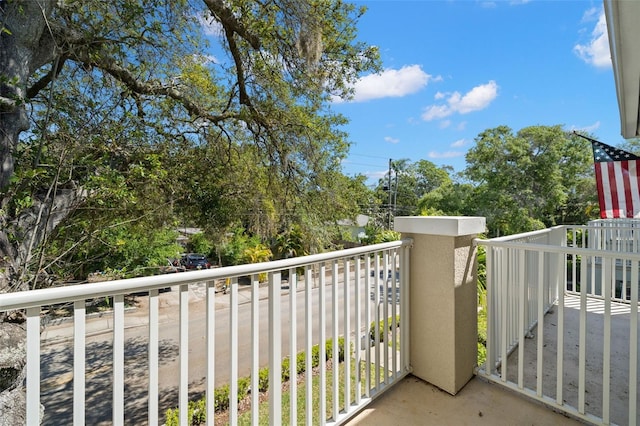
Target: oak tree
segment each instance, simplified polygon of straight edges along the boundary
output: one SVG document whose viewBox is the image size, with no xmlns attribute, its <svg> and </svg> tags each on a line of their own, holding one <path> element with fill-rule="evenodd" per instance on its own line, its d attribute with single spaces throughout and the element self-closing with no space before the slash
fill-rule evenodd
<svg viewBox="0 0 640 426">
<path fill-rule="evenodd" d="M 0 163 L 0 293 L 35 288 L 43 265 L 41 251 L 54 230 L 73 215 L 91 227 L 87 233 L 100 232 L 101 224 L 92 224 L 87 209 L 95 207 L 123 209 L 135 216 L 153 203 L 170 203 L 184 196 L 182 183 L 161 172 L 166 165 L 180 163 L 180 153 L 213 144 L 228 156 L 256 147 L 262 165 L 277 176 L 292 176 L 297 185 L 311 186 L 346 153 L 347 142 L 338 127 L 344 122 L 327 107 L 331 96 L 349 97 L 353 81 L 363 72 L 378 69 L 377 51 L 356 39 L 356 25 L 362 10 L 342 1 L 284 0 L 268 1 L 224 0 L 116 0 L 109 2 L 87 2 L 52 0 L 8 0 L 0 2 Z M 22 382 L 24 371 L 24 338 L 20 313 L 0 313 L 0 339 L 2 347 L 13 347 L 15 356 L 2 358 L 0 366 L 0 424 L 23 424 L 24 410 Z M 211 30 L 223 59 L 212 58 L 203 29 Z M 163 220 L 160 211 L 154 220 Z"/>
</svg>

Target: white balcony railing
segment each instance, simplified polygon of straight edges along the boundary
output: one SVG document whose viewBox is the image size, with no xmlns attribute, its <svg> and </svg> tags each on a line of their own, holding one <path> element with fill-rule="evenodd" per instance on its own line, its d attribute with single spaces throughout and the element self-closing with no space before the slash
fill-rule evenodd
<svg viewBox="0 0 640 426">
<path fill-rule="evenodd" d="M 586 226 L 560 226 L 540 231 L 489 240 L 476 240 L 487 248 L 487 360 L 480 373 L 489 379 L 535 398 L 579 418 L 598 424 L 638 424 L 638 289 L 640 285 L 639 221 L 595 221 Z"/>
<path fill-rule="evenodd" d="M 28 424 L 38 424 L 42 403 L 45 424 L 79 424 L 103 422 L 162 424 L 166 408 L 179 407 L 179 424 L 187 424 L 188 402 L 194 391 L 206 396 L 206 424 L 215 424 L 215 388 L 228 382 L 229 390 L 227 417 L 230 424 L 237 424 L 241 410 L 238 402 L 240 378 L 248 377 L 250 381 L 249 415 L 253 425 L 260 421 L 260 369 L 268 366 L 268 422 L 281 425 L 283 417 L 311 424 L 343 423 L 369 401 L 409 373 L 408 346 L 408 302 L 409 240 L 265 263 L 37 290 L 0 295 L 0 311 L 24 310 L 26 314 L 26 408 Z M 54 306 L 71 305 L 70 340 L 72 365 L 53 368 L 56 360 L 45 353 L 60 340 L 43 341 L 42 335 L 47 334 L 48 313 Z M 97 333 L 88 331 L 93 321 L 87 313 L 87 301 L 107 297 L 113 310 L 102 317 L 108 328 Z M 125 302 L 133 295 L 149 307 L 140 320 L 140 312 L 125 309 Z M 286 356 L 291 360 L 288 385 L 283 387 L 282 361 Z M 98 387 L 89 386 L 100 370 L 106 370 L 107 381 Z M 304 352 L 304 371 L 313 373 L 298 376 L 297 356 Z M 318 345 L 319 365 L 313 369 L 312 358 L 314 345 Z M 339 360 L 338 340 L 344 340 L 344 362 Z M 382 324 L 383 332 L 370 334 L 371 324 Z M 332 356 L 327 360 L 327 341 L 333 342 Z M 228 292 L 220 292 L 218 283 L 229 283 Z M 94 343 L 96 339 L 104 339 L 101 353 Z M 296 395 L 302 395 L 304 408 L 298 407 Z M 141 334 L 135 341 L 130 335 L 146 328 Z M 172 389 L 176 395 L 175 400 L 165 397 Z M 132 355 L 141 338 L 143 347 Z M 283 410 L 285 398 L 289 400 L 287 412 Z M 164 298 L 173 298 L 175 304 L 164 302 Z M 135 325 L 132 321 L 132 312 L 137 312 Z M 52 410 L 51 405 L 65 407 L 60 410 Z M 197 327 L 202 328 L 202 335 L 195 335 Z M 95 367 L 96 358 L 101 361 L 100 368 Z M 105 398 L 104 389 L 110 390 L 110 396 Z M 160 291 L 172 287 L 170 294 Z M 145 413 L 140 417 L 140 405 Z"/>
</svg>

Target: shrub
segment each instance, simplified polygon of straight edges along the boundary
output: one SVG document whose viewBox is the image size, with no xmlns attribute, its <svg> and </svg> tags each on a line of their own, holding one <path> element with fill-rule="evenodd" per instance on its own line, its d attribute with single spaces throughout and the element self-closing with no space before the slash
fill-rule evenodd
<svg viewBox="0 0 640 426">
<path fill-rule="evenodd" d="M 376 337 L 376 329 L 377 327 L 378 337 L 380 342 L 386 341 L 388 335 L 388 331 L 391 331 L 393 326 L 392 318 L 391 317 L 387 320 L 388 330 L 385 330 L 384 325 L 384 320 L 381 320 L 376 327 L 376 323 L 372 322 L 370 326 L 369 335 L 371 342 L 374 342 Z M 396 317 L 396 326 L 399 327 L 400 325 L 400 317 L 398 314 Z"/>
<path fill-rule="evenodd" d="M 345 358 L 344 341 L 344 337 L 338 337 L 338 358 L 339 362 L 343 362 Z M 326 341 L 326 360 L 333 359 L 333 353 L 334 347 L 332 338 Z"/>
<path fill-rule="evenodd" d="M 188 425 L 200 425 L 206 421 L 206 398 L 204 397 L 196 401 L 189 401 L 188 406 L 188 412 L 187 416 L 188 420 Z M 179 426 L 179 408 L 167 409 L 165 416 L 165 426 Z"/>
<path fill-rule="evenodd" d="M 250 386 L 250 378 L 248 377 L 243 377 L 238 380 L 238 402 L 242 400 L 247 396 Z"/>
<path fill-rule="evenodd" d="M 198 425 L 206 421 L 206 398 L 204 397 L 197 401 L 189 401 L 188 415 L 189 425 Z M 226 384 L 214 390 L 214 409 L 217 413 L 229 409 L 230 391 L 229 385 Z M 268 368 L 261 368 L 258 373 L 258 392 L 264 392 L 268 391 L 269 381 L 269 372 Z M 165 414 L 165 422 L 166 426 L 179 426 L 179 408 L 168 409 Z M 238 401 L 244 399 L 248 393 L 251 381 L 249 377 L 243 377 L 238 380 Z M 296 372 L 299 374 L 305 371 L 306 353 L 301 351 L 296 357 Z M 282 361 L 282 375 L 281 377 L 283 382 L 290 380 L 290 361 L 289 357 L 285 357 Z M 320 355 L 319 349 L 319 345 L 314 345 L 311 350 L 312 364 L 312 368 L 318 367 Z M 345 359 L 344 337 L 339 337 L 338 342 L 338 356 L 339 362 L 343 362 Z M 326 360 L 332 359 L 334 347 L 332 339 L 328 339 L 325 344 L 326 352 Z"/>
<path fill-rule="evenodd" d="M 259 391 L 261 392 L 265 392 L 268 390 L 269 380 L 269 372 L 268 368 L 263 368 L 259 370 L 259 377 L 258 381 L 259 385 Z"/>
<path fill-rule="evenodd" d="M 319 364 L 320 354 L 319 347 L 318 345 L 314 345 L 311 352 L 312 354 L 312 368 L 314 368 L 318 366 Z"/>
<path fill-rule="evenodd" d="M 289 357 L 285 357 L 282 361 L 281 370 L 281 380 L 284 382 L 288 381 L 290 377 L 290 362 Z"/>
<path fill-rule="evenodd" d="M 226 384 L 214 390 L 214 408 L 216 412 L 223 411 L 227 410 L 229 406 L 229 397 L 230 391 L 229 386 L 230 385 Z"/>
<path fill-rule="evenodd" d="M 297 374 L 301 374 L 301 373 L 305 372 L 306 366 L 306 354 L 305 352 L 301 352 L 297 354 L 296 369 Z"/>
</svg>

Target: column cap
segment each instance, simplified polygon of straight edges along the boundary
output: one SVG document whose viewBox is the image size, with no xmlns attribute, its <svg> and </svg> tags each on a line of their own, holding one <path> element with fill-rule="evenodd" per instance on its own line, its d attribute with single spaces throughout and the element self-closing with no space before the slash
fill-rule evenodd
<svg viewBox="0 0 640 426">
<path fill-rule="evenodd" d="M 405 217 L 394 217 L 394 230 L 402 233 L 432 235 L 447 236 L 458 236 L 480 234 L 486 232 L 486 217 L 440 216 L 407 216 Z"/>
</svg>

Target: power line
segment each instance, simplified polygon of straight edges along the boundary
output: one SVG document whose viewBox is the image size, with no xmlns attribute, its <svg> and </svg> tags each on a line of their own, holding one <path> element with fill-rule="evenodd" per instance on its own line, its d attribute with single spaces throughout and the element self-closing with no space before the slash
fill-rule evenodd
<svg viewBox="0 0 640 426">
<path fill-rule="evenodd" d="M 358 156 L 372 158 L 382 159 L 386 161 L 388 158 L 387 157 L 370 155 L 366 154 L 350 153 L 349 152 L 349 156 Z"/>
<path fill-rule="evenodd" d="M 342 164 L 344 165 L 342 166 L 349 166 L 354 165 L 358 166 L 375 167 L 382 167 L 386 169 L 386 165 L 376 164 L 360 163 L 350 162 L 346 162 Z"/>
</svg>

